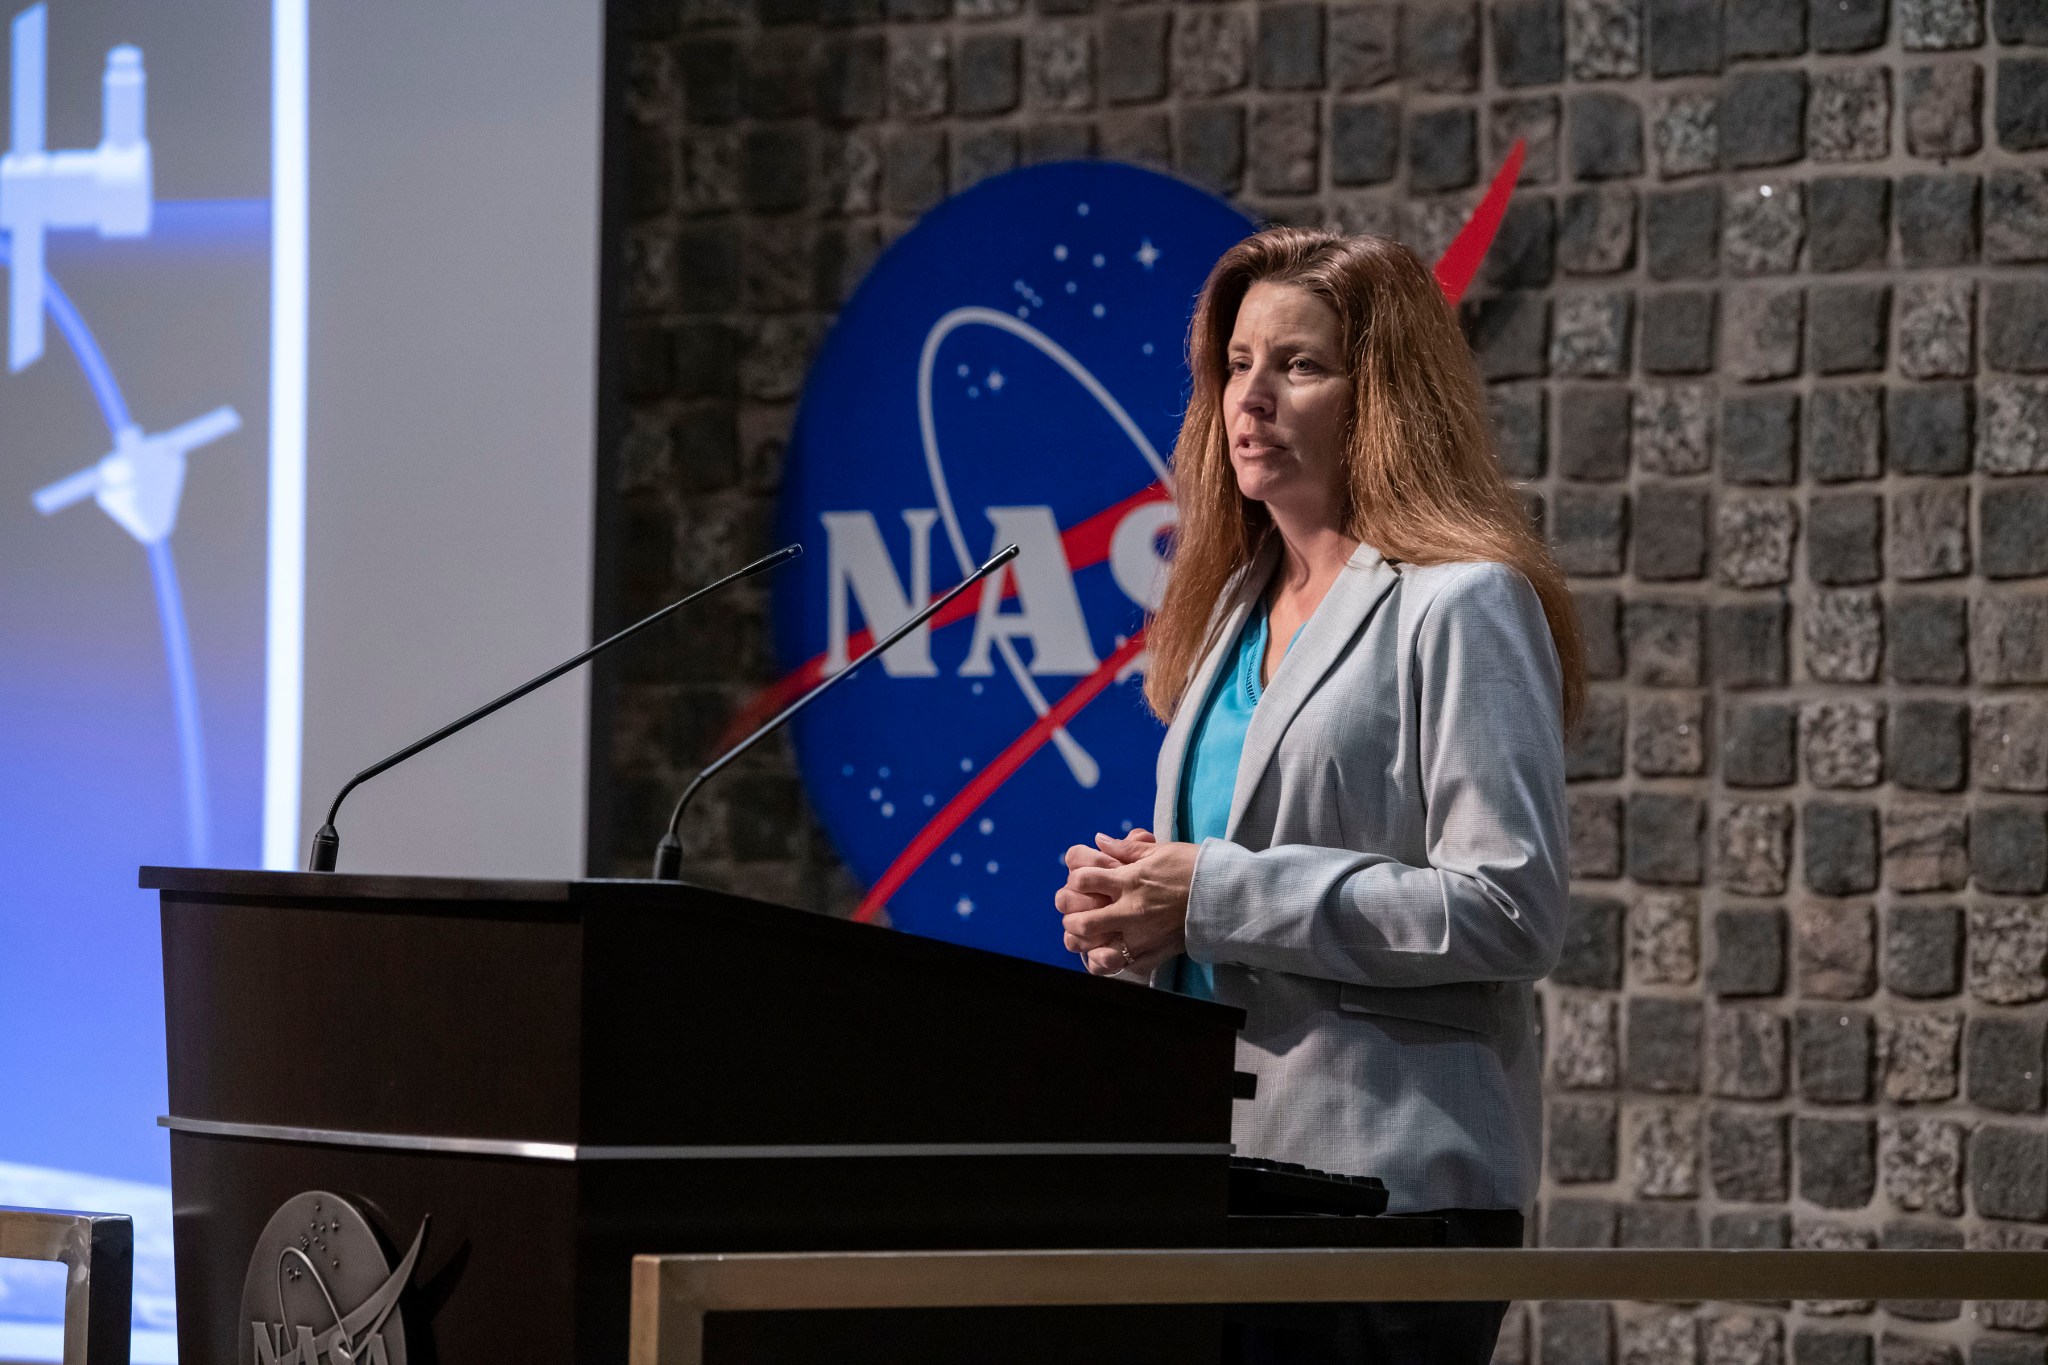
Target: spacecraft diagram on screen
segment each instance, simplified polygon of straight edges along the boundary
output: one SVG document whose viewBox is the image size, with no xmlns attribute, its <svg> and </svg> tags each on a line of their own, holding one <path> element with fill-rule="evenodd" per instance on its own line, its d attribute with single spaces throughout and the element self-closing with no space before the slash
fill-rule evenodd
<svg viewBox="0 0 2048 1365">
<path fill-rule="evenodd" d="M 17 13 L 11 24 L 9 145 L 0 162 L 0 259 L 8 284 L 8 372 L 17 375 L 44 356 L 46 319 L 62 335 L 88 382 L 108 431 L 109 447 L 96 461 L 33 493 L 34 505 L 47 517 L 89 497 L 143 548 L 149 562 L 165 649 L 182 770 L 187 854 L 195 865 L 210 860 L 209 797 L 202 718 L 185 608 L 171 546 L 190 453 L 240 428 L 241 418 L 232 407 L 222 406 L 162 431 L 148 432 L 132 418 L 119 385 L 88 324 L 44 263 L 48 233 L 93 231 L 103 238 L 142 238 L 150 234 L 154 205 L 151 149 L 146 132 L 146 81 L 142 50 L 126 43 L 108 51 L 103 77 L 101 141 L 90 149 L 49 150 L 46 144 L 48 4 L 39 3 Z"/>
</svg>

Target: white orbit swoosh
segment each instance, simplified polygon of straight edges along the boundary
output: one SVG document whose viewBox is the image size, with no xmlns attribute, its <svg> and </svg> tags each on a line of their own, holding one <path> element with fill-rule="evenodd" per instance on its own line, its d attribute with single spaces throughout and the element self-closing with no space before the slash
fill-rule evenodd
<svg viewBox="0 0 2048 1365">
<path fill-rule="evenodd" d="M 917 378 L 918 412 L 923 449 L 941 519 L 963 576 L 979 565 L 969 552 L 940 457 L 932 401 L 932 381 L 937 350 L 950 333 L 968 325 L 984 325 L 1000 329 L 1026 342 L 1060 366 L 1086 390 L 1125 433 L 1171 495 L 1172 480 L 1165 462 L 1126 410 L 1072 354 L 1040 330 L 999 310 L 969 305 L 947 312 L 930 328 L 921 351 Z M 1090 789 L 1100 780 L 1100 766 L 1063 727 L 1054 730 L 1051 737 L 1077 782 Z M 1041 719 L 1051 707 L 1022 663 L 1010 638 L 998 635 L 994 642 L 1024 697 Z"/>
</svg>

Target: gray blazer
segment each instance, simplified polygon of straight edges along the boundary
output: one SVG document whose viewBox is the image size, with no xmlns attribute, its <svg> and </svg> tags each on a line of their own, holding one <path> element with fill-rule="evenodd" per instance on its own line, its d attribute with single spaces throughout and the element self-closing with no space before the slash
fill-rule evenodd
<svg viewBox="0 0 2048 1365">
<path fill-rule="evenodd" d="M 1533 982 L 1551 969 L 1559 953 L 1568 892 L 1560 666 L 1537 595 L 1522 574 L 1494 561 L 1393 567 L 1372 546 L 1359 547 L 1280 665 L 1254 711 L 1239 767 L 1226 838 L 1202 843 L 1187 914 L 1187 954 L 1214 966 L 1217 997 L 1248 1012 L 1236 1063 L 1259 1076 L 1255 1100 L 1238 1102 L 1232 1136 L 1239 1153 L 1385 1179 L 1392 1211 L 1527 1207 L 1536 1193 L 1540 1145 L 1540 1049 Z M 1173 840 L 1183 761 L 1199 706 L 1278 561 L 1277 541 L 1236 582 L 1219 607 L 1220 627 L 1160 751 L 1154 831 Z"/>
</svg>

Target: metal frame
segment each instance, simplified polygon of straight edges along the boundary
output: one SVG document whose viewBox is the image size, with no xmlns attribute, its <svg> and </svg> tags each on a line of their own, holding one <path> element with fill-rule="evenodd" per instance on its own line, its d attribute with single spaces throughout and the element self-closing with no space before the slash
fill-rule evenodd
<svg viewBox="0 0 2048 1365">
<path fill-rule="evenodd" d="M 769 1310 L 1343 1302 L 1411 1300 L 1609 1300 L 1668 1301 L 1909 1298 L 2048 1299 L 2048 1251 L 1597 1250 L 1455 1249 L 1377 1249 L 903 1252 L 637 1256 L 633 1265 L 629 1365 L 702 1365 L 704 1314 Z"/>
<path fill-rule="evenodd" d="M 67 1267 L 63 1346 L 63 1365 L 128 1365 L 130 1358 L 134 1228 L 130 1216 L 0 1206 L 0 1258 L 60 1262 Z"/>
</svg>

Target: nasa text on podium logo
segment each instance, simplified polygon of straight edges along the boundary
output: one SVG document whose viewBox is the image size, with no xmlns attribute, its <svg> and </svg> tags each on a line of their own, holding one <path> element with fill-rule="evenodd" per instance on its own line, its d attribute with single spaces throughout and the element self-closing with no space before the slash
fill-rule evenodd
<svg viewBox="0 0 2048 1365">
<path fill-rule="evenodd" d="M 809 373 L 784 476 L 778 538 L 804 541 L 814 551 L 778 582 L 774 639 L 786 690 L 830 674 L 1006 543 L 1020 545 L 1018 560 L 799 718 L 794 739 L 803 781 L 842 857 L 901 929 L 1064 963 L 1052 900 L 1067 844 L 1149 822 L 1160 728 L 1141 701 L 1142 624 L 1161 587 L 1160 539 L 1173 522 L 1166 470 L 1186 393 L 1185 338 L 1194 301 L 1214 261 L 1257 226 L 1225 202 L 1164 175 L 1112 163 L 1070 163 L 1016 171 L 974 187 L 933 210 L 882 257 L 842 314 Z"/>
</svg>

